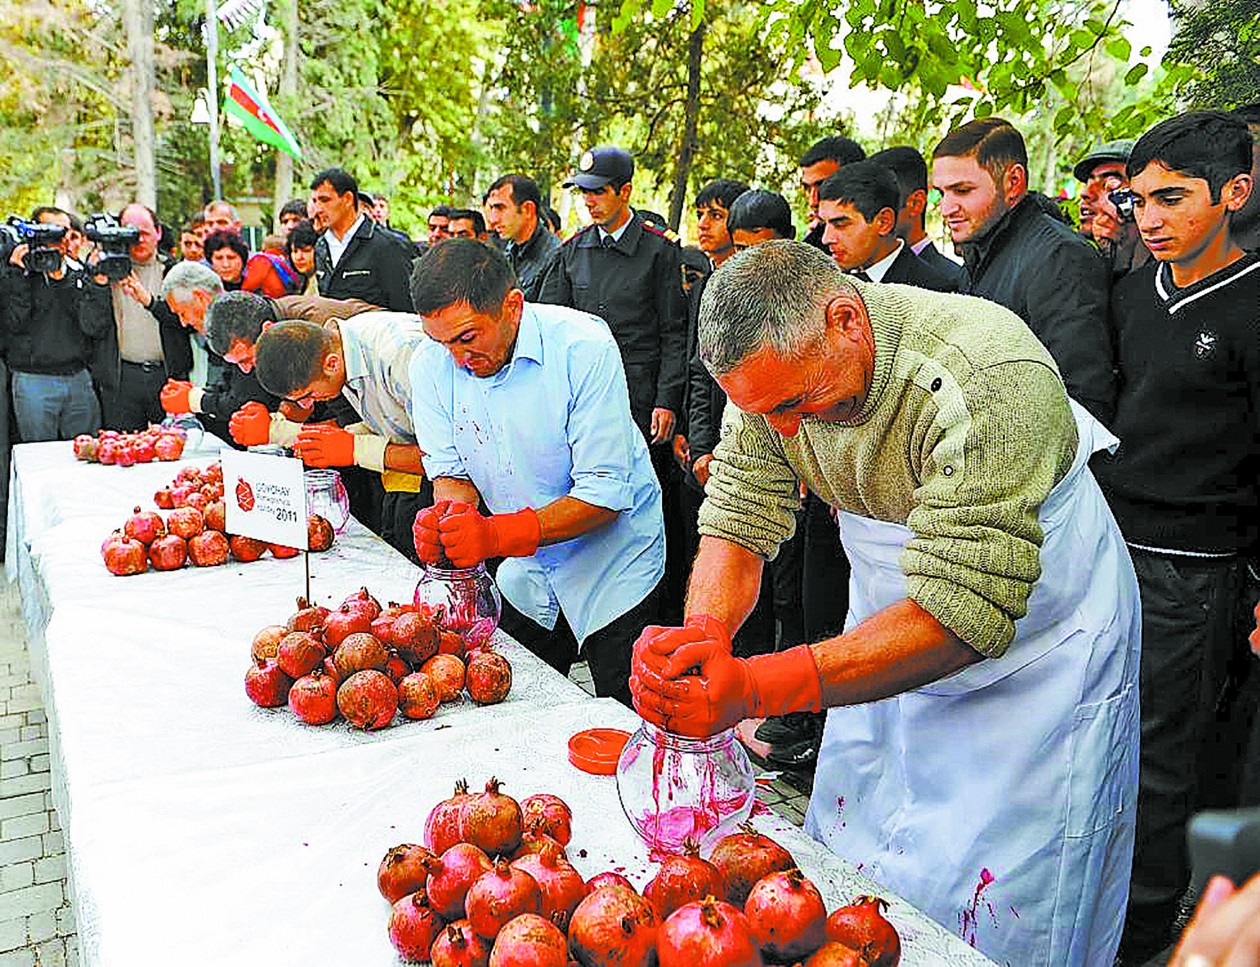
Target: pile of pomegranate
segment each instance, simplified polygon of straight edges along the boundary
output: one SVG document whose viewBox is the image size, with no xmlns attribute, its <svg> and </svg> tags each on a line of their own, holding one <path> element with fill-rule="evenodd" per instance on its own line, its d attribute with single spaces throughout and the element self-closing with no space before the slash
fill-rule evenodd
<svg viewBox="0 0 1260 967">
<path fill-rule="evenodd" d="M 756 967 L 766 963 L 801 964 L 811 967 L 894 967 L 900 962 L 900 938 L 883 913 L 886 901 L 866 896 L 827 915 L 821 894 L 796 866 L 787 850 L 749 825 L 717 842 L 708 861 L 690 841 L 683 855 L 667 857 L 641 896 L 623 875 L 608 870 L 585 881 L 567 859 L 573 811 L 557 796 L 541 792 L 517 802 L 491 777 L 483 792 L 470 793 L 466 781 L 458 781 L 453 795 L 434 806 L 425 823 L 423 844 L 406 843 L 390 848 L 378 866 L 377 887 L 391 907 L 387 932 L 403 960 L 433 963 L 434 967 L 567 967 L 575 961 L 583 967 Z"/>
<path fill-rule="evenodd" d="M 221 463 L 217 461 L 202 469 L 190 465 L 181 467 L 172 481 L 154 493 L 154 502 L 158 508 L 168 510 L 191 506 L 204 511 L 209 504 L 224 499 L 224 489 Z"/>
<path fill-rule="evenodd" d="M 500 703 L 510 692 L 512 677 L 511 663 L 485 642 L 470 648 L 459 635 L 443 631 L 431 616 L 410 605 L 391 603 L 384 609 L 364 586 L 333 611 L 298 598 L 298 610 L 282 625 L 269 625 L 255 634 L 251 647 L 252 663 L 244 678 L 247 696 L 263 708 L 288 706 L 304 723 L 321 726 L 341 717 L 362 731 L 389 727 L 397 713 L 414 720 L 433 718 L 441 704 L 462 701 L 464 691 L 478 706 Z"/>
<path fill-rule="evenodd" d="M 185 444 L 185 434 L 181 428 L 151 426 L 147 430 L 132 432 L 125 432 L 103 429 L 94 437 L 87 434 L 76 436 L 72 442 L 75 457 L 82 461 L 127 467 L 140 463 L 178 460 L 182 454 Z"/>
<path fill-rule="evenodd" d="M 295 557 L 299 549 L 269 543 L 248 537 L 226 534 L 224 503 L 217 499 L 201 507 L 188 505 L 173 510 L 165 517 L 137 506 L 121 528 L 112 532 L 101 546 L 101 553 L 106 567 L 113 575 L 124 576 L 145 573 L 150 566 L 157 571 L 177 570 L 189 563 L 197 567 L 225 565 L 230 558 L 243 563 L 256 561 L 269 551 L 277 558 Z M 313 515 L 308 519 L 308 540 L 312 551 L 326 551 L 333 543 L 333 528 L 324 517 Z"/>
</svg>

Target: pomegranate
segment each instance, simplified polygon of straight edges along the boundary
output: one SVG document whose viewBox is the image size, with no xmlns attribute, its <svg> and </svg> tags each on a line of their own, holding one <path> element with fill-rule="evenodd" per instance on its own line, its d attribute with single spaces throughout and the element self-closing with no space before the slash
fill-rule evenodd
<svg viewBox="0 0 1260 967">
<path fill-rule="evenodd" d="M 120 537 L 107 542 L 102 551 L 104 562 L 108 570 L 114 575 L 123 576 L 138 574 L 145 572 L 148 566 L 145 545 L 138 541 Z"/>
<path fill-rule="evenodd" d="M 460 833 L 462 839 L 477 846 L 489 855 L 508 855 L 520 845 L 523 828 L 521 808 L 515 799 L 500 792 L 501 783 L 492 776 L 486 784 L 484 792 L 472 795 L 462 808 L 460 819 Z"/>
<path fill-rule="evenodd" d="M 397 686 L 405 676 L 411 673 L 411 669 L 408 663 L 393 649 L 387 649 L 388 655 L 384 671 L 391 680 Z"/>
<path fill-rule="evenodd" d="M 567 938 L 556 925 L 536 914 L 524 913 L 510 920 L 499 932 L 489 959 L 489 967 L 565 967 L 569 963 Z"/>
<path fill-rule="evenodd" d="M 190 506 L 184 506 L 173 511 L 168 515 L 167 527 L 171 534 L 187 539 L 203 531 L 205 526 L 204 516 L 200 510 Z"/>
<path fill-rule="evenodd" d="M 421 665 L 438 653 L 439 631 L 437 626 L 430 617 L 413 612 L 406 612 L 393 617 L 388 638 L 398 650 L 415 664 Z"/>
<path fill-rule="evenodd" d="M 434 967 L 488 967 L 491 955 L 491 944 L 476 934 L 466 919 L 462 919 L 447 924 L 443 933 L 439 935 L 430 951 L 429 958 Z"/>
<path fill-rule="evenodd" d="M 425 861 L 428 877 L 425 888 L 435 909 L 447 919 L 456 919 L 464 916 L 466 895 L 473 884 L 483 875 L 493 868 L 491 861 L 483 851 L 470 844 L 461 842 L 453 845 L 436 858 Z"/>
<path fill-rule="evenodd" d="M 383 642 L 388 644 L 392 644 L 392 627 L 398 615 L 388 615 L 382 612 L 382 615 L 372 621 L 369 632 Z"/>
<path fill-rule="evenodd" d="M 773 840 L 761 834 L 749 823 L 744 823 L 739 832 L 723 837 L 714 847 L 709 860 L 722 874 L 727 901 L 742 907 L 755 883 L 770 872 L 789 870 L 797 865 L 789 852 Z"/>
<path fill-rule="evenodd" d="M 188 548 L 189 556 L 195 566 L 203 567 L 224 565 L 227 561 L 229 554 L 229 541 L 223 532 L 215 530 L 205 530 L 188 540 Z"/>
<path fill-rule="evenodd" d="M 300 554 L 300 549 L 272 543 L 268 545 L 274 558 L 279 559 L 288 559 L 296 557 Z"/>
<path fill-rule="evenodd" d="M 333 660 L 332 656 L 327 656 L 323 662 L 323 668 L 324 674 L 330 678 L 339 685 L 342 680 Z"/>
<path fill-rule="evenodd" d="M 350 607 L 343 604 L 340 608 L 328 614 L 324 623 L 324 641 L 330 648 L 334 648 L 350 635 L 358 633 L 370 633 L 371 620 L 363 609 Z"/>
<path fill-rule="evenodd" d="M 328 550 L 334 542 L 335 532 L 330 522 L 325 518 L 319 515 L 310 515 L 308 519 L 308 549 L 313 552 L 322 552 Z"/>
<path fill-rule="evenodd" d="M 397 709 L 397 690 L 389 678 L 379 671 L 366 670 L 357 672 L 344 678 L 337 690 L 337 706 L 343 716 L 353 725 L 364 730 L 372 730 L 389 726 Z"/>
<path fill-rule="evenodd" d="M 204 520 L 204 512 L 210 501 L 206 497 L 199 489 L 190 493 L 186 499 L 186 506 L 195 509 L 202 512 Z"/>
<path fill-rule="evenodd" d="M 187 557 L 187 544 L 183 539 L 173 534 L 169 534 L 153 541 L 149 548 L 149 561 L 155 569 L 161 571 L 169 571 L 181 568 L 185 564 Z"/>
<path fill-rule="evenodd" d="M 420 670 L 432 679 L 442 702 L 452 702 L 460 699 L 465 679 L 465 667 L 460 659 L 452 655 L 438 654 L 423 663 Z"/>
<path fill-rule="evenodd" d="M 571 919 L 568 932 L 571 952 L 584 967 L 647 967 L 655 963 L 655 949 L 660 920 L 651 904 L 632 890 L 609 885 L 589 894 L 578 906 Z"/>
<path fill-rule="evenodd" d="M 510 691 L 512 678 L 512 669 L 507 659 L 495 652 L 482 652 L 470 661 L 466 668 L 465 686 L 474 702 L 479 705 L 495 704 L 504 700 Z"/>
<path fill-rule="evenodd" d="M 153 461 L 155 457 L 155 452 L 152 441 L 150 439 L 142 437 L 132 444 L 132 455 L 136 463 L 149 463 Z"/>
<path fill-rule="evenodd" d="M 505 924 L 521 913 L 541 913 L 542 895 L 538 884 L 527 872 L 513 867 L 502 857 L 498 857 L 492 870 L 482 874 L 470 887 L 464 901 L 467 917 L 474 932 L 487 939 L 493 939 Z"/>
<path fill-rule="evenodd" d="M 352 608 L 361 608 L 368 612 L 369 622 L 379 616 L 382 607 L 365 586 L 358 591 L 349 596 L 342 602 L 342 606 L 348 606 Z"/>
<path fill-rule="evenodd" d="M 676 910 L 686 904 L 700 901 L 707 897 L 724 897 L 724 887 L 722 875 L 713 864 L 701 858 L 698 842 L 689 836 L 684 842 L 684 851 L 682 855 L 670 856 L 663 860 L 658 875 L 645 886 L 643 894 L 653 905 L 663 919 L 667 918 Z"/>
<path fill-rule="evenodd" d="M 158 508 L 168 510 L 174 509 L 175 506 L 171 490 L 168 488 L 162 488 L 155 492 L 154 497 L 154 503 Z"/>
<path fill-rule="evenodd" d="M 458 633 L 442 630 L 439 635 L 438 653 L 455 656 L 462 660 L 465 656 L 465 645 L 463 639 Z"/>
<path fill-rule="evenodd" d="M 440 702 L 436 689 L 431 679 L 421 671 L 405 675 L 397 684 L 399 696 L 399 709 L 406 718 L 419 720 L 432 718 L 437 712 Z"/>
<path fill-rule="evenodd" d="M 661 926 L 658 934 L 657 949 L 661 967 L 761 967 L 763 961 L 747 918 L 735 906 L 710 896 L 698 901 L 688 902 L 677 909 Z"/>
<path fill-rule="evenodd" d="M 160 515 L 153 512 L 142 511 L 141 506 L 136 506 L 131 517 L 124 523 L 124 532 L 126 536 L 147 546 L 156 539 L 165 535 L 166 527 Z"/>
<path fill-rule="evenodd" d="M 310 631 L 316 634 L 322 634 L 323 623 L 330 611 L 326 608 L 312 605 L 306 598 L 300 596 L 297 600 L 298 611 L 287 620 L 287 628 L 292 631 Z"/>
<path fill-rule="evenodd" d="M 264 542 L 250 537 L 239 535 L 229 536 L 229 546 L 232 556 L 241 562 L 248 563 L 260 559 L 266 552 L 268 545 Z"/>
<path fill-rule="evenodd" d="M 336 646 L 333 656 L 340 676 L 344 679 L 359 671 L 372 670 L 383 673 L 388 659 L 388 652 L 378 639 L 367 633 L 352 633 Z M 327 632 L 323 640 L 328 641 Z M 329 620 L 334 616 L 330 615 Z"/>
<path fill-rule="evenodd" d="M 836 910 L 825 920 L 825 935 L 828 940 L 835 941 L 857 950 L 872 967 L 895 967 L 900 961 L 901 946 L 899 936 L 895 928 L 882 914 L 889 904 L 880 897 L 862 896 L 849 905 Z"/>
<path fill-rule="evenodd" d="M 434 856 L 426 847 L 416 844 L 400 844 L 390 849 L 383 858 L 378 868 L 377 879 L 378 888 L 382 896 L 392 904 L 403 896 L 423 889 L 428 875 L 424 862 Z"/>
<path fill-rule="evenodd" d="M 182 454 L 185 442 L 182 436 L 167 434 L 162 434 L 154 442 L 155 455 L 159 461 L 173 461 L 179 459 Z"/>
<path fill-rule="evenodd" d="M 471 797 L 466 780 L 461 779 L 456 782 L 453 795 L 449 798 L 441 801 L 431 810 L 426 819 L 424 831 L 424 843 L 433 851 L 440 854 L 460 841 L 460 818 L 464 805 Z"/>
<path fill-rule="evenodd" d="M 525 798 L 521 803 L 525 827 L 539 830 L 552 838 L 562 845 L 567 845 L 571 839 L 571 827 L 572 811 L 564 801 L 554 794 L 540 793 Z"/>
<path fill-rule="evenodd" d="M 443 921 L 433 910 L 424 891 L 418 890 L 394 901 L 389 923 L 389 937 L 399 955 L 405 960 L 426 961 L 431 947 L 444 926 Z"/>
<path fill-rule="evenodd" d="M 555 920 L 555 914 L 563 914 L 565 924 L 586 894 L 585 882 L 575 868 L 563 859 L 559 848 L 554 847 L 522 856 L 512 861 L 511 866 L 528 874 L 535 880 L 541 892 L 541 915 L 549 920 Z"/>
<path fill-rule="evenodd" d="M 805 967 L 871 967 L 870 963 L 855 950 L 841 943 L 828 941 L 806 962 Z"/>
<path fill-rule="evenodd" d="M 122 467 L 128 467 L 132 466 L 136 463 L 135 450 L 130 444 L 122 443 L 117 446 L 115 454 L 115 465 Z"/>
<path fill-rule="evenodd" d="M 321 665 L 316 665 L 309 673 L 298 678 L 289 691 L 288 704 L 300 720 L 308 724 L 321 725 L 331 722 L 337 715 L 337 705 L 336 698 L 338 687 L 334 680 L 323 674 Z"/>
<path fill-rule="evenodd" d="M 268 708 L 283 706 L 287 703 L 288 694 L 293 682 L 283 671 L 275 661 L 264 659 L 255 662 L 248 670 L 245 679 L 246 693 L 253 702 L 261 707 Z"/>
<path fill-rule="evenodd" d="M 221 532 L 226 532 L 225 505 L 221 500 L 216 499 L 208 503 L 204 512 L 205 526 L 209 529 Z"/>
<path fill-rule="evenodd" d="M 268 658 L 273 659 L 277 658 L 280 641 L 289 633 L 286 627 L 282 625 L 269 625 L 262 629 L 255 635 L 251 645 L 251 656 L 256 660 L 260 658 Z"/>
<path fill-rule="evenodd" d="M 820 892 L 796 867 L 785 872 L 778 871 L 768 874 L 754 885 L 745 903 L 744 912 L 766 959 L 795 961 L 810 956 L 825 942 L 826 908 Z"/>
<path fill-rule="evenodd" d="M 589 895 L 607 886 L 615 886 L 630 890 L 632 892 L 637 892 L 631 881 L 621 874 L 609 870 L 598 874 L 587 881 L 587 894 Z"/>
<path fill-rule="evenodd" d="M 322 644 L 310 632 L 292 632 L 282 637 L 277 649 L 277 662 L 286 673 L 292 677 L 297 678 L 308 674 L 313 669 L 322 664 L 326 651 Z"/>
<path fill-rule="evenodd" d="M 95 441 L 93 437 L 89 434 L 79 434 L 73 438 L 72 445 L 73 452 L 76 458 L 80 460 L 88 460 L 87 454 L 90 447 Z"/>
<path fill-rule="evenodd" d="M 531 828 L 527 820 L 522 836 L 521 844 L 511 855 L 511 859 L 515 860 L 528 855 L 541 853 L 547 851 L 554 851 L 562 859 L 567 860 L 567 854 L 563 846 L 550 836 L 536 828 Z"/>
</svg>

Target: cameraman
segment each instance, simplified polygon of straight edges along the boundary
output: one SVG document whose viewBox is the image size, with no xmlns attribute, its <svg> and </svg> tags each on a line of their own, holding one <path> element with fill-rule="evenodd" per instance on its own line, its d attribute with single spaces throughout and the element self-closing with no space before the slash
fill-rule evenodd
<svg viewBox="0 0 1260 967">
<path fill-rule="evenodd" d="M 8 364 L 12 372 L 12 400 L 18 429 L 23 443 L 71 439 L 78 434 L 95 433 L 100 427 L 100 408 L 88 369 L 93 339 L 97 334 L 91 314 L 80 312 L 84 304 L 84 287 L 92 284 L 85 279 L 82 265 L 70 256 L 71 220 L 69 214 L 52 206 L 35 209 L 30 220 L 39 224 L 60 226 L 67 231 L 54 246 L 62 256 L 58 268 L 48 271 L 30 271 L 23 264 L 31 247 L 25 243 L 15 247 L 3 269 L 3 319 Z"/>
<path fill-rule="evenodd" d="M 1142 242 L 1134 219 L 1129 181 L 1125 166 L 1134 142 L 1130 139 L 1106 143 L 1095 148 L 1074 166 L 1073 174 L 1084 186 L 1081 192 L 1081 232 L 1091 238 L 1111 267 L 1113 280 L 1117 280 L 1151 260 L 1150 252 Z M 1112 198 L 1112 193 L 1126 204 L 1123 212 L 1118 209 Z"/>
<path fill-rule="evenodd" d="M 187 380 L 193 361 L 189 332 L 168 305 L 154 294 L 161 288 L 165 265 L 157 258 L 161 229 L 156 216 L 148 207 L 134 202 L 123 209 L 119 219 L 120 225 L 137 229 L 140 237 L 129 249 L 133 272 L 114 284 L 99 273 L 92 278 L 96 285 L 93 302 L 103 334 L 96 348 L 92 371 L 100 387 L 104 426 L 118 430 L 132 430 L 163 421 L 165 415 L 159 395 L 167 379 Z M 96 262 L 96 253 L 88 259 L 90 267 Z"/>
</svg>

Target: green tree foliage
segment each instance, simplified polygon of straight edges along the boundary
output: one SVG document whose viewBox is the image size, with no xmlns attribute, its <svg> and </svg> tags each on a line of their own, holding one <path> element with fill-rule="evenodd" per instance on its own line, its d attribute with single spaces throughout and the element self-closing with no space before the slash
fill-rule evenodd
<svg viewBox="0 0 1260 967">
<path fill-rule="evenodd" d="M 1168 54 L 1168 60 L 1194 68 L 1195 72 L 1185 83 L 1186 92 L 1194 106 L 1208 108 L 1231 107 L 1260 100 L 1260 6 L 1253 0 L 1211 0 L 1207 2 L 1176 0 L 1171 4 L 1175 31 Z"/>
</svg>

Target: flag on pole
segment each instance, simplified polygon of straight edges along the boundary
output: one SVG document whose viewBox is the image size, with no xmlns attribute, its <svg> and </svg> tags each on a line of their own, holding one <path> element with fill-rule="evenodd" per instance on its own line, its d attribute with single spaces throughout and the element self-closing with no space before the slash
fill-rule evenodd
<svg viewBox="0 0 1260 967">
<path fill-rule="evenodd" d="M 240 121 L 254 138 L 285 152 L 298 159 L 302 156 L 301 148 L 288 128 L 271 107 L 265 95 L 255 89 L 235 65 L 229 69 L 229 86 L 224 107 L 226 113 Z"/>
</svg>

